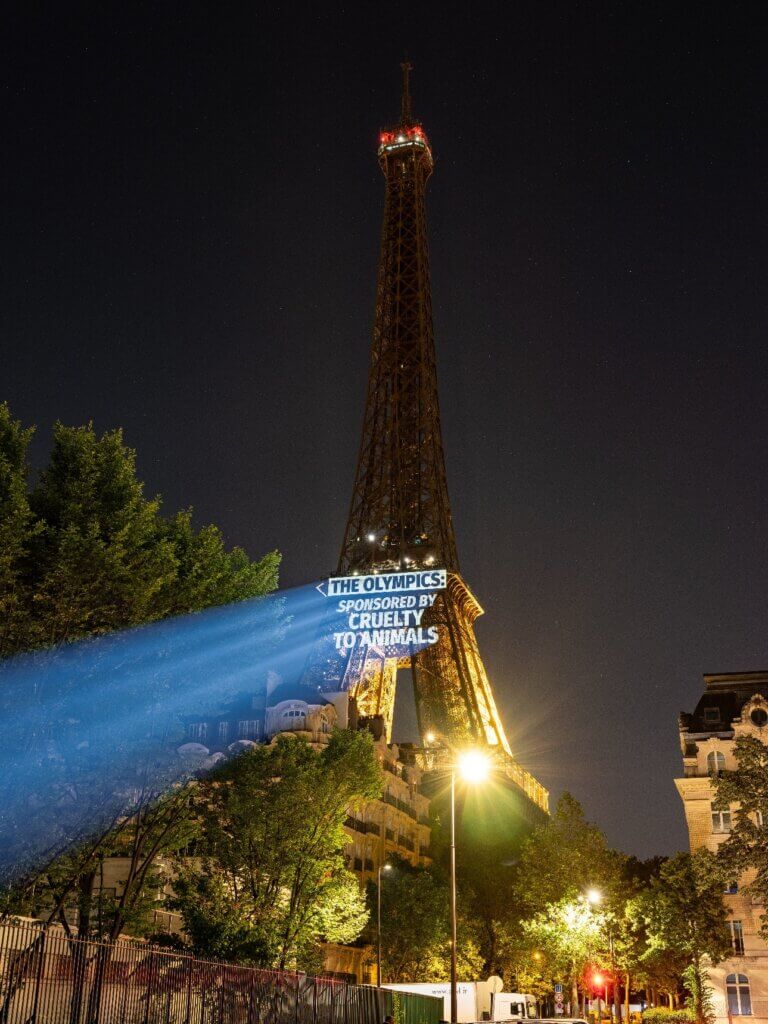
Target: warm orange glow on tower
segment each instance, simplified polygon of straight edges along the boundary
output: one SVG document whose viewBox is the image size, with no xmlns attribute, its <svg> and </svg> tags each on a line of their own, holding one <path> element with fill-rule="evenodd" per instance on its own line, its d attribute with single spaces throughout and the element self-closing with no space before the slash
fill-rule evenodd
<svg viewBox="0 0 768 1024">
<path fill-rule="evenodd" d="M 514 783 L 540 808 L 547 809 L 547 792 L 514 761 L 478 648 L 473 623 L 483 610 L 460 575 L 445 471 L 438 396 L 426 222 L 426 186 L 433 169 L 432 151 L 422 124 L 411 115 L 409 64 L 403 64 L 403 92 L 400 123 L 380 131 L 378 157 L 385 180 L 385 201 L 369 377 L 361 443 L 349 515 L 339 562 L 339 575 L 435 567 L 448 569 L 448 588 L 425 614 L 425 623 L 437 627 L 440 640 L 400 664 L 411 668 L 421 737 L 434 730 L 458 748 L 494 749 Z M 398 662 L 381 649 L 365 648 L 352 653 L 343 683 L 356 698 L 360 714 L 383 717 L 388 739 L 391 733 Z"/>
</svg>

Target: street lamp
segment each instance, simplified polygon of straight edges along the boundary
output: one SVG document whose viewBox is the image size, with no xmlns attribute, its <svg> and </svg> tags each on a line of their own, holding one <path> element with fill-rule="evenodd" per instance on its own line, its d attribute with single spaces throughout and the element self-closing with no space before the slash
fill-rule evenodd
<svg viewBox="0 0 768 1024">
<path fill-rule="evenodd" d="M 490 759 L 484 751 L 474 749 L 460 752 L 451 764 L 450 773 L 451 827 L 450 858 L 450 907 L 451 929 L 451 1001 L 450 1024 L 457 1024 L 457 958 L 456 837 L 455 822 L 456 816 L 455 803 L 456 779 L 457 773 L 465 782 L 477 784 L 485 780 L 490 772 Z"/>
<path fill-rule="evenodd" d="M 381 933 L 381 902 L 382 880 L 382 871 L 391 871 L 391 865 L 387 863 L 379 865 L 377 875 L 377 987 L 381 989 L 381 960 L 382 956 Z"/>
<path fill-rule="evenodd" d="M 582 898 L 590 909 L 596 908 L 602 901 L 602 894 L 600 890 L 594 887 L 589 887 Z M 597 1004 L 598 1002 L 597 1024 L 601 1024 L 600 1011 L 600 998 L 598 991 Z M 598 985 L 602 983 L 602 979 L 600 975 L 596 973 L 595 978 L 600 979 L 594 983 Z"/>
</svg>

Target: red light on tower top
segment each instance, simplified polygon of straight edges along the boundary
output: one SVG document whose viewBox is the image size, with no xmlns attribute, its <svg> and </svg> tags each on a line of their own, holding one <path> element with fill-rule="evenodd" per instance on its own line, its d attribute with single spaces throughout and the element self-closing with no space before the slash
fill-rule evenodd
<svg viewBox="0 0 768 1024">
<path fill-rule="evenodd" d="M 430 147 L 427 137 L 422 125 L 414 120 L 412 116 L 409 83 L 409 76 L 412 65 L 405 61 L 401 66 L 403 70 L 403 90 L 401 112 L 401 118 L 398 125 L 385 128 L 380 132 L 379 141 L 379 156 L 381 161 L 391 155 L 396 156 L 403 156 L 409 153 L 416 154 L 425 154 L 429 161 L 430 168 L 432 163 Z"/>
</svg>

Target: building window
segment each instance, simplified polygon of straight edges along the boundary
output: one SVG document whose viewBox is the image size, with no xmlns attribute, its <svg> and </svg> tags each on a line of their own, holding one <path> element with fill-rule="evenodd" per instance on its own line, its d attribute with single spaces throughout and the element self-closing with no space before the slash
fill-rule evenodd
<svg viewBox="0 0 768 1024">
<path fill-rule="evenodd" d="M 723 753 L 718 751 L 711 751 L 707 757 L 707 771 L 709 776 L 716 777 L 720 775 L 725 768 L 725 758 Z"/>
<path fill-rule="evenodd" d="M 304 725 L 305 713 L 303 709 L 294 708 L 286 710 L 282 714 L 282 718 L 290 723 L 291 726 L 300 727 Z"/>
<path fill-rule="evenodd" d="M 720 723 L 720 710 L 716 707 L 706 707 L 703 712 L 704 721 L 707 723 Z"/>
<path fill-rule="evenodd" d="M 208 724 L 205 722 L 191 723 L 188 728 L 189 736 L 191 739 L 199 742 L 206 742 L 208 731 Z"/>
<path fill-rule="evenodd" d="M 734 953 L 739 956 L 744 955 L 744 947 L 742 922 L 737 920 L 730 920 L 729 926 L 731 937 L 731 942 Z"/>
<path fill-rule="evenodd" d="M 259 724 L 257 720 L 242 720 L 238 722 L 238 739 L 256 739 L 258 736 L 258 728 Z"/>
<path fill-rule="evenodd" d="M 729 974 L 726 978 L 726 991 L 729 1015 L 752 1015 L 751 998 L 748 977 L 743 974 Z"/>
<path fill-rule="evenodd" d="M 763 708 L 755 708 L 751 713 L 750 717 L 753 724 L 760 728 L 762 728 L 768 721 L 768 712 Z"/>
<path fill-rule="evenodd" d="M 729 833 L 731 830 L 731 819 L 730 810 L 716 810 L 713 804 L 711 808 L 712 829 L 713 833 Z"/>
<path fill-rule="evenodd" d="M 221 744 L 226 744 L 228 738 L 229 728 L 229 723 L 225 721 L 226 722 L 220 722 L 218 726 L 218 739 Z"/>
<path fill-rule="evenodd" d="M 724 891 L 725 894 L 733 895 L 738 893 L 738 886 L 737 881 L 729 881 Z"/>
</svg>

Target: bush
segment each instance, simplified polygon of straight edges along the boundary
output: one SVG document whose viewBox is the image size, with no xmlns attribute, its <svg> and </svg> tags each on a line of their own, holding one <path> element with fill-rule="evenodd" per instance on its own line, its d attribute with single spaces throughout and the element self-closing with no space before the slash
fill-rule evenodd
<svg viewBox="0 0 768 1024">
<path fill-rule="evenodd" d="M 642 1014 L 642 1018 L 643 1024 L 693 1024 L 695 1021 L 695 1016 L 691 1010 L 687 1009 L 672 1009 L 661 1007 L 646 1009 Z"/>
</svg>

